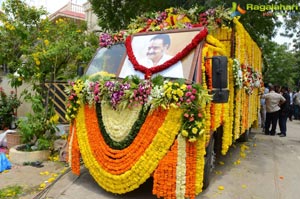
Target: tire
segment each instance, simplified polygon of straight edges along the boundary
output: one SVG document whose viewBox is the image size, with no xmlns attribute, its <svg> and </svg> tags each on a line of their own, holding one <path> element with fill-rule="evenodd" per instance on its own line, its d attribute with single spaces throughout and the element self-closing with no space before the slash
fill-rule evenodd
<svg viewBox="0 0 300 199">
<path fill-rule="evenodd" d="M 205 163 L 204 168 L 203 186 L 203 190 L 207 188 L 209 185 L 211 174 L 214 168 L 215 164 L 215 155 L 216 155 L 214 150 L 215 140 L 214 135 L 211 135 L 211 138 L 209 144 L 206 149 Z"/>
<path fill-rule="evenodd" d="M 241 142 L 248 142 L 250 135 L 250 133 L 251 129 L 246 130 L 239 138 L 238 141 Z"/>
</svg>

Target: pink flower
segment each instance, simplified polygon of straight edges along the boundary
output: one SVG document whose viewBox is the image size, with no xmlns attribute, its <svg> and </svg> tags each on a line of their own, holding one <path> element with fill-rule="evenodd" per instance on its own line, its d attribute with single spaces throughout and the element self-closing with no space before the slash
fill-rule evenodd
<svg viewBox="0 0 300 199">
<path fill-rule="evenodd" d="M 190 92 L 188 92 L 184 95 L 187 97 L 191 96 L 193 94 Z"/>
<path fill-rule="evenodd" d="M 188 118 L 190 116 L 188 115 L 190 114 L 186 113 L 185 112 L 184 117 Z"/>
</svg>

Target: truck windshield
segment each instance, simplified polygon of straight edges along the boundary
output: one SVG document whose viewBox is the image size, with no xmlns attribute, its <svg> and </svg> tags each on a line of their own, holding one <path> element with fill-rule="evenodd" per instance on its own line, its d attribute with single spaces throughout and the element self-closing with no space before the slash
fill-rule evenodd
<svg viewBox="0 0 300 199">
<path fill-rule="evenodd" d="M 95 55 L 90 63 L 86 72 L 86 76 L 87 74 L 89 76 L 101 71 L 105 71 L 109 73 L 116 74 L 117 74 L 119 68 L 126 49 L 125 48 L 124 44 L 116 44 L 118 45 L 114 45 L 109 48 L 102 48 L 98 49 Z"/>
</svg>

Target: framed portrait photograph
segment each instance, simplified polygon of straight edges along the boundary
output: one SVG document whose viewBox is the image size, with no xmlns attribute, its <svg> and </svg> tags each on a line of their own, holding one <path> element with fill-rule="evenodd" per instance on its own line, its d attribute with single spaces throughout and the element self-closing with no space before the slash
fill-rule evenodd
<svg viewBox="0 0 300 199">
<path fill-rule="evenodd" d="M 131 43 L 132 53 L 139 65 L 148 68 L 159 66 L 165 66 L 167 62 L 171 60 L 177 55 L 181 53 L 187 45 L 191 43 L 193 39 L 203 28 L 194 28 L 196 29 L 175 30 L 155 32 L 140 33 L 132 35 Z M 152 77 L 158 74 L 168 78 L 181 78 L 192 81 L 194 76 L 197 57 L 199 51 L 200 45 L 204 41 L 202 41 L 192 50 L 185 56 L 176 62 L 160 71 L 153 74 L 151 73 Z M 127 52 L 124 57 L 119 70 L 118 77 L 123 78 L 131 75 L 135 75 L 144 80 L 145 74 L 139 70 L 135 70 L 134 65 L 130 60 Z"/>
</svg>

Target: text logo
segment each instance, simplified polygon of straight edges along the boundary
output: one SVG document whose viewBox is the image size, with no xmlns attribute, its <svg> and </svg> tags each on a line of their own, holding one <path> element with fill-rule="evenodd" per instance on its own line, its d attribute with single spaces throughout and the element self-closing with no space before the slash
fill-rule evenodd
<svg viewBox="0 0 300 199">
<path fill-rule="evenodd" d="M 235 3 L 237 2 L 232 2 L 232 5 L 231 12 L 232 10 L 231 17 L 240 16 L 246 13 L 246 10 L 242 9 L 239 4 Z"/>
</svg>

